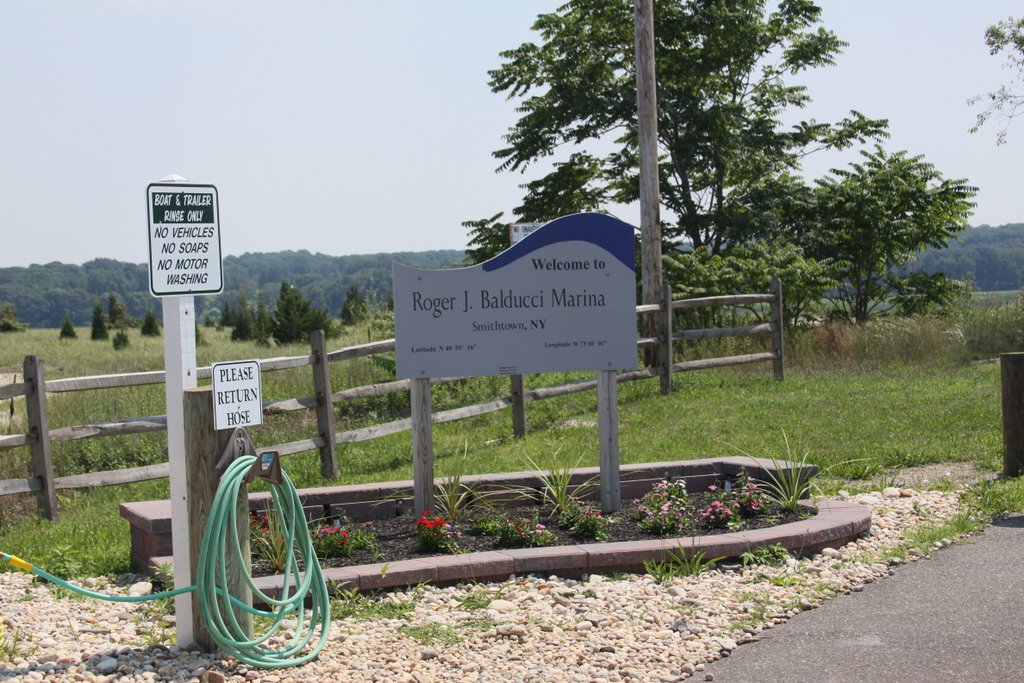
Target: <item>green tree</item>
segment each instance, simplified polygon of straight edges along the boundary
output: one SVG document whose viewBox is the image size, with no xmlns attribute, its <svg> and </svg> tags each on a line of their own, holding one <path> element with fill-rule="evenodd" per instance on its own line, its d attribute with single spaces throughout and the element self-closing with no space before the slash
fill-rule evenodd
<svg viewBox="0 0 1024 683">
<path fill-rule="evenodd" d="M 77 334 L 74 325 L 69 315 L 66 312 L 59 334 L 59 339 L 77 339 Z"/>
<path fill-rule="evenodd" d="M 991 118 L 996 117 L 1002 121 L 1002 127 L 997 134 L 997 144 L 1005 144 L 1008 128 L 1012 120 L 1024 112 L 1024 18 L 1018 19 L 1012 17 L 988 27 L 985 34 L 985 41 L 990 50 L 990 54 L 995 55 L 1005 51 L 1006 55 L 1004 66 L 1013 73 L 1011 81 L 995 90 L 969 99 L 970 104 L 984 103 L 985 107 L 977 116 L 975 126 L 971 127 L 971 132 L 977 132 Z"/>
<path fill-rule="evenodd" d="M 146 309 L 146 312 L 140 330 L 142 336 L 156 337 L 160 336 L 160 325 L 152 308 Z"/>
<path fill-rule="evenodd" d="M 273 323 L 271 316 L 267 307 L 263 291 L 260 289 L 257 293 L 257 300 L 255 314 L 253 320 L 253 335 L 257 343 L 263 346 L 269 346 Z"/>
<path fill-rule="evenodd" d="M 26 330 L 28 325 L 19 321 L 17 315 L 16 310 L 13 304 L 4 302 L 6 303 L 0 304 L 0 333 L 7 332 L 17 332 Z"/>
<path fill-rule="evenodd" d="M 509 247 L 509 223 L 501 222 L 504 212 L 500 212 L 488 218 L 465 221 L 461 225 L 469 230 L 469 240 L 464 259 L 465 265 L 472 265 L 485 262 Z"/>
<path fill-rule="evenodd" d="M 963 308 L 970 301 L 972 289 L 970 282 L 950 278 L 941 273 L 928 273 L 921 271 L 914 271 L 905 275 L 891 277 L 893 292 L 891 300 L 897 311 L 903 316 L 924 315 L 947 315 Z"/>
<path fill-rule="evenodd" d="M 815 315 L 823 294 L 837 283 L 831 275 L 833 265 L 830 259 L 819 261 L 806 257 L 801 248 L 791 243 L 752 242 L 732 249 L 727 255 L 712 255 L 705 249 L 682 253 L 669 254 L 664 257 L 665 275 L 676 284 L 673 290 L 674 297 L 690 298 L 694 297 L 768 292 L 772 278 L 776 277 L 784 283 L 783 302 L 783 317 L 787 326 L 791 328 L 808 322 Z M 710 320 L 701 320 L 702 327 L 710 324 Z M 722 309 L 701 309 L 707 311 Z"/>
<path fill-rule="evenodd" d="M 106 318 L 104 314 L 102 304 L 98 298 L 95 303 L 92 316 L 91 337 L 93 341 L 105 340 L 109 339 L 109 333 Z"/>
<path fill-rule="evenodd" d="M 282 344 L 304 341 L 312 330 L 323 329 L 327 338 L 337 336 L 337 329 L 326 310 L 314 308 L 310 302 L 303 297 L 300 290 L 284 280 L 281 285 L 280 293 L 272 320 L 272 334 L 277 343 Z"/>
<path fill-rule="evenodd" d="M 225 298 L 223 302 L 220 317 L 220 325 L 226 327 L 233 327 L 236 322 L 235 312 L 227 298 Z"/>
<path fill-rule="evenodd" d="M 781 126 L 782 113 L 807 106 L 810 98 L 805 88 L 785 81 L 803 70 L 831 65 L 845 43 L 819 25 L 821 9 L 808 0 L 732 0 L 669 0 L 655 3 L 656 69 L 658 76 L 658 134 L 663 233 L 668 240 L 681 237 L 715 255 L 730 244 L 760 236 L 757 218 L 750 209 L 752 197 L 781 174 L 799 169 L 802 157 L 820 148 L 844 148 L 885 135 L 886 121 L 869 119 L 857 112 L 835 124 L 804 121 L 788 129 Z M 610 201 L 628 203 L 638 199 L 633 3 L 625 0 L 576 0 L 538 18 L 533 27 L 541 39 L 501 53 L 503 64 L 489 73 L 491 90 L 519 101 L 520 117 L 505 136 L 507 146 L 494 152 L 504 170 L 521 171 L 569 146 L 570 157 L 545 176 L 528 184 L 527 200 L 515 210 L 516 216 L 548 218 Z M 615 149 L 599 158 L 577 147 L 608 148 L 612 142 Z M 489 226 L 482 224 L 466 226 L 478 231 Z"/>
<path fill-rule="evenodd" d="M 873 151 L 862 151 L 863 161 L 851 165 L 849 169 L 835 170 L 817 183 L 817 219 L 811 233 L 802 236 L 808 254 L 813 257 L 834 259 L 836 266 L 834 273 L 839 285 L 830 296 L 840 315 L 862 324 L 876 311 L 891 305 L 893 295 L 929 297 L 946 290 L 932 282 L 916 281 L 899 276 L 896 270 L 911 261 L 914 255 L 928 247 L 942 247 L 959 232 L 967 228 L 977 189 L 961 179 L 947 180 L 920 156 L 909 156 L 903 151 L 890 155 L 877 146 Z"/>
<path fill-rule="evenodd" d="M 247 301 L 244 295 L 239 295 L 237 308 L 233 309 L 233 326 L 230 338 L 233 341 L 248 341 L 253 339 L 254 329 L 252 310 Z"/>
<path fill-rule="evenodd" d="M 115 292 L 108 293 L 107 310 L 107 320 L 108 326 L 112 329 L 123 329 L 134 326 L 134 322 L 129 314 L 125 305 L 120 300 Z"/>
<path fill-rule="evenodd" d="M 349 287 L 341 309 L 341 320 L 344 325 L 352 325 L 357 324 L 366 318 L 368 310 L 366 301 L 360 294 L 358 286 L 354 284 Z"/>
</svg>

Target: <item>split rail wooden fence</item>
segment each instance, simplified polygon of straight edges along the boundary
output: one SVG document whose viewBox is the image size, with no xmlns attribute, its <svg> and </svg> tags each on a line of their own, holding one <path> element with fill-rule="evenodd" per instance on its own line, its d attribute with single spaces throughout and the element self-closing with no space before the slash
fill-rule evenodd
<svg viewBox="0 0 1024 683">
<path fill-rule="evenodd" d="M 673 373 L 771 361 L 776 380 L 784 378 L 783 349 L 782 286 L 776 278 L 769 293 L 672 300 L 669 288 L 663 287 L 663 303 L 635 307 L 638 315 L 659 315 L 659 336 L 638 339 L 638 348 L 658 348 L 658 365 L 617 374 L 617 383 L 659 376 L 663 394 L 671 391 Z M 0 451 L 27 446 L 31 452 L 31 473 L 27 478 L 0 480 L 0 495 L 35 493 L 39 515 L 52 520 L 57 515 L 56 490 L 115 485 L 166 477 L 169 473 L 169 463 L 54 477 L 50 443 L 56 441 L 68 441 L 118 435 L 167 431 L 166 416 L 140 417 L 53 429 L 48 428 L 46 394 L 158 384 L 165 383 L 164 371 L 45 380 L 42 360 L 32 355 L 24 359 L 24 382 L 0 386 L 0 401 L 25 396 L 28 432 L 0 437 Z M 306 366 L 311 367 L 315 395 L 263 403 L 263 414 L 269 416 L 301 410 L 316 410 L 318 435 L 261 449 L 278 451 L 282 456 L 315 449 L 320 450 L 321 470 L 324 479 L 338 478 L 337 445 L 359 442 L 411 430 L 412 417 L 336 433 L 334 404 L 412 390 L 413 380 L 399 380 L 332 391 L 328 364 L 395 351 L 394 338 L 327 352 L 323 331 L 312 332 L 309 355 L 260 360 L 262 373 Z M 526 428 L 526 403 L 597 389 L 597 379 L 526 390 L 520 377 L 513 377 L 509 396 L 482 403 L 436 412 L 431 417 L 431 423 L 445 423 L 510 408 L 514 435 L 524 436 Z M 738 327 L 672 330 L 673 312 L 721 306 L 742 306 L 767 303 L 770 313 L 769 322 Z M 676 362 L 673 341 L 770 335 L 772 351 Z M 455 382 L 464 378 L 430 378 L 431 385 Z M 210 367 L 198 368 L 198 379 L 210 378 Z"/>
</svg>

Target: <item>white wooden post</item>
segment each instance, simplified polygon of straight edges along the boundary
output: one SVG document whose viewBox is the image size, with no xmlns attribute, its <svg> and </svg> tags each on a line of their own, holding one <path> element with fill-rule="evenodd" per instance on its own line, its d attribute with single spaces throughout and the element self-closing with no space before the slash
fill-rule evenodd
<svg viewBox="0 0 1024 683">
<path fill-rule="evenodd" d="M 171 296 L 162 298 L 164 334 L 165 388 L 170 489 L 173 566 L 175 585 L 179 587 L 191 585 L 192 581 L 189 560 L 189 540 L 185 442 L 184 431 L 184 390 L 197 387 L 194 296 Z M 191 594 L 175 596 L 177 644 L 182 647 L 190 646 L 194 640 Z"/>
<path fill-rule="evenodd" d="M 171 512 L 173 576 L 177 587 L 192 585 L 190 562 L 184 416 L 184 390 L 197 387 L 197 366 L 195 340 L 195 318 L 194 295 L 166 296 L 162 298 L 162 312 L 164 332 L 165 391 Z M 190 594 L 175 596 L 175 608 L 177 643 L 180 647 L 191 646 L 194 641 L 192 598 Z M 186 183 L 186 178 L 173 174 L 161 179 L 161 182 Z"/>
<path fill-rule="evenodd" d="M 603 513 L 617 512 L 621 507 L 618 421 L 617 398 L 617 374 L 615 370 L 603 370 L 598 373 L 598 409 L 601 501 Z"/>
</svg>

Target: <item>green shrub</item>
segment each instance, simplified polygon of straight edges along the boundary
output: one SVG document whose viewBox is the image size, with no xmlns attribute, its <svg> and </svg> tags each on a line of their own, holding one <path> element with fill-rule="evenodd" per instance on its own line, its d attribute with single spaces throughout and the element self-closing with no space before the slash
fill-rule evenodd
<svg viewBox="0 0 1024 683">
<path fill-rule="evenodd" d="M 568 530 L 573 537 L 582 540 L 593 540 L 602 541 L 608 539 L 608 519 L 602 515 L 601 511 L 586 503 L 579 503 L 573 502 L 566 511 L 559 519 L 559 525 Z"/>
<path fill-rule="evenodd" d="M 418 546 L 420 552 L 456 552 L 458 547 L 449 523 L 442 517 L 438 515 L 431 515 L 429 511 L 425 511 L 415 522 L 415 528 Z"/>
<path fill-rule="evenodd" d="M 683 480 L 664 480 L 653 485 L 651 490 L 638 500 L 638 525 L 644 532 L 657 535 L 671 535 L 680 532 L 686 527 L 688 520 L 688 497 Z"/>
<path fill-rule="evenodd" d="M 772 544 L 770 545 L 762 546 L 748 550 L 741 554 L 739 558 L 742 565 L 747 566 L 759 565 L 780 566 L 785 563 L 790 556 L 789 552 L 779 544 Z"/>
<path fill-rule="evenodd" d="M 121 350 L 127 348 L 130 344 L 128 336 L 125 330 L 119 329 L 115 334 L 112 341 L 113 348 L 116 350 Z"/>
<path fill-rule="evenodd" d="M 100 341 L 109 339 L 109 334 L 106 317 L 104 316 L 102 305 L 97 298 L 93 311 L 91 331 L 91 340 L 96 341 Z"/>
<path fill-rule="evenodd" d="M 61 327 L 59 335 L 59 339 L 63 340 L 66 339 L 77 339 L 77 333 L 69 315 L 66 314 Z"/>
<path fill-rule="evenodd" d="M 550 545 L 556 541 L 556 536 L 535 518 L 530 519 L 511 516 L 498 517 L 497 531 L 496 535 L 499 546 L 504 547 L 537 547 Z"/>
<path fill-rule="evenodd" d="M 154 311 L 151 308 L 146 311 L 140 331 L 143 336 L 152 337 L 156 337 L 160 336 L 160 326 L 158 322 Z"/>
<path fill-rule="evenodd" d="M 319 559 L 326 559 L 342 557 L 350 557 L 355 550 L 365 549 L 373 551 L 377 549 L 377 537 L 369 525 L 339 525 L 322 525 L 312 531 L 311 538 L 314 550 Z"/>
<path fill-rule="evenodd" d="M 689 557 L 681 544 L 677 550 L 666 550 L 666 559 L 660 562 L 654 561 L 644 563 L 644 570 L 660 583 L 667 583 L 676 577 L 696 576 L 712 570 L 717 562 L 724 557 L 706 558 L 706 551 L 700 551 L 694 552 L 692 547 Z"/>
<path fill-rule="evenodd" d="M 28 328 L 27 324 L 18 321 L 15 307 L 9 303 L 3 303 L 0 307 L 0 333 L 7 332 L 21 332 Z"/>
</svg>

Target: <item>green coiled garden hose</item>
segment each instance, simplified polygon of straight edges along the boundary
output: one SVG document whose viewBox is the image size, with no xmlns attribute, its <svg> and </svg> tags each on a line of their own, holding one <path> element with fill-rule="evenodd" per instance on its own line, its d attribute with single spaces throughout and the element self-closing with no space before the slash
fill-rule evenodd
<svg viewBox="0 0 1024 683">
<path fill-rule="evenodd" d="M 0 552 L 3 561 L 86 597 L 108 601 L 133 603 L 168 598 L 193 591 L 197 593 L 202 623 L 223 652 L 252 667 L 265 668 L 285 668 L 303 664 L 317 657 L 327 642 L 330 620 L 329 596 L 305 521 L 299 496 L 289 477 L 283 471 L 281 484 L 270 483 L 270 488 L 274 509 L 284 533 L 285 546 L 293 551 L 286 554 L 280 597 L 275 599 L 258 588 L 248 572 L 241 572 L 254 597 L 268 606 L 269 610 L 255 609 L 230 593 L 228 587 L 228 565 L 245 566 L 239 538 L 236 511 L 237 494 L 257 456 L 247 455 L 236 459 L 225 472 L 217 489 L 203 536 L 194 585 L 143 596 L 119 596 L 92 591 L 69 583 L 16 556 Z M 250 637 L 237 615 L 238 610 L 271 620 L 269 626 L 259 635 Z M 296 620 L 290 643 L 277 650 L 266 645 L 284 626 L 285 619 Z M 318 631 L 320 635 L 311 650 L 302 654 Z M 300 554 L 306 571 L 299 572 L 296 553 Z M 307 615 L 306 598 L 310 601 Z"/>
</svg>

